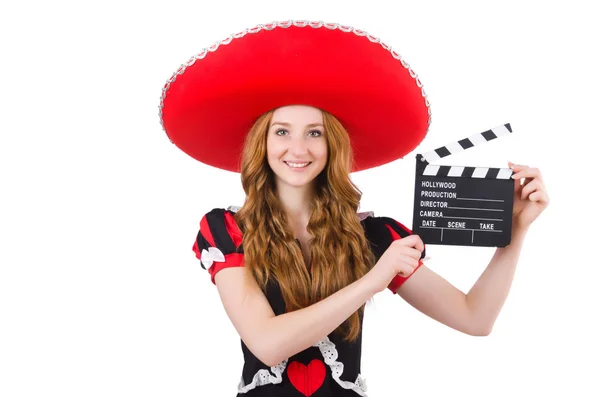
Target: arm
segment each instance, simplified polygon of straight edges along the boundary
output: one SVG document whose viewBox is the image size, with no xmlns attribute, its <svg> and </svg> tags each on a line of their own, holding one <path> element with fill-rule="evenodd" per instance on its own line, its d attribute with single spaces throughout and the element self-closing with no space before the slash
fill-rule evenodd
<svg viewBox="0 0 600 397">
<path fill-rule="evenodd" d="M 432 318 L 452 328 L 469 335 L 484 336 L 490 333 L 510 290 L 526 231 L 522 229 L 513 231 L 511 244 L 503 248 L 497 248 L 493 257 L 485 270 L 471 289 L 466 295 L 436 273 L 426 267 L 422 266 L 407 280 L 397 289 L 397 294 L 418 310 Z"/>
<path fill-rule="evenodd" d="M 215 282 L 227 314 L 245 344 L 256 357 L 268 366 L 274 366 L 289 357 L 312 346 L 333 331 L 368 300 L 373 296 L 374 292 L 368 280 L 364 277 L 324 299 L 306 308 L 276 316 L 261 289 L 245 267 L 222 269 L 215 277 Z"/>
<path fill-rule="evenodd" d="M 509 292 L 525 236 L 529 227 L 549 204 L 549 198 L 539 169 L 515 164 L 509 162 L 510 167 L 516 173 L 511 176 L 514 180 L 513 226 L 511 243 L 506 247 L 497 249 L 490 263 L 467 295 L 464 294 L 438 275 L 426 268 L 416 271 L 396 292 L 403 297 L 413 306 L 427 315 L 453 328 L 471 335 L 489 335 Z"/>
</svg>

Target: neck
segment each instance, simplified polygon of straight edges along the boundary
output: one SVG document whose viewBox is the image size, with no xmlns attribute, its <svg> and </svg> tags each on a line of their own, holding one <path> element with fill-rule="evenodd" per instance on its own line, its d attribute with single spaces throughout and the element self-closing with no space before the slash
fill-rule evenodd
<svg viewBox="0 0 600 397">
<path fill-rule="evenodd" d="M 292 229 L 296 229 L 306 227 L 311 214 L 310 203 L 314 194 L 314 189 L 312 185 L 297 187 L 284 184 L 278 184 L 277 189 L 277 194 L 282 206 L 288 217 L 288 219 L 291 224 Z"/>
</svg>

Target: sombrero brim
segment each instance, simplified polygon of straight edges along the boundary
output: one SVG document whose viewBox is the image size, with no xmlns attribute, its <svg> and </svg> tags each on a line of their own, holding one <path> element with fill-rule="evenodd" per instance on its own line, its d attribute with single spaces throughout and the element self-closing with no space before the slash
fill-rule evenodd
<svg viewBox="0 0 600 397">
<path fill-rule="evenodd" d="M 329 111 L 344 125 L 350 136 L 355 157 L 354 172 L 382 165 L 403 157 L 410 152 L 424 139 L 431 121 L 431 111 L 422 84 L 414 72 L 399 55 L 375 38 L 355 29 L 334 24 L 295 22 L 262 25 L 233 36 L 210 47 L 191 59 L 176 72 L 164 87 L 159 112 L 162 125 L 171 142 L 194 159 L 225 170 L 239 172 L 239 160 L 245 136 L 258 117 L 266 111 L 287 105 L 299 104 L 312 106 Z"/>
</svg>

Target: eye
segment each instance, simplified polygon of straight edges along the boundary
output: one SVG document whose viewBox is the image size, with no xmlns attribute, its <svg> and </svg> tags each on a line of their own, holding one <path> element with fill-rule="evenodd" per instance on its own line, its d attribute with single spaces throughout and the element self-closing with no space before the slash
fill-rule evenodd
<svg viewBox="0 0 600 397">
<path fill-rule="evenodd" d="M 318 137 L 322 135 L 323 134 L 320 130 L 316 129 L 315 130 L 311 130 L 308 134 L 312 137 Z M 275 131 L 275 135 L 279 136 L 283 136 L 283 133 L 287 133 L 289 132 L 285 129 L 278 129 L 276 130 Z"/>
</svg>

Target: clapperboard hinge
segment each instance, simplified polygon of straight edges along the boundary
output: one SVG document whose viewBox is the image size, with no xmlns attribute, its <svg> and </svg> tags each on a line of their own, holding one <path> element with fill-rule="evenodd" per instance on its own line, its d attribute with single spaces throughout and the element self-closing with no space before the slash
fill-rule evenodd
<svg viewBox="0 0 600 397">
<path fill-rule="evenodd" d="M 423 154 L 417 154 L 417 167 L 421 174 L 425 176 L 456 177 L 498 179 L 510 179 L 514 172 L 509 168 L 473 167 L 457 166 L 444 166 L 430 164 L 440 159 L 488 142 L 502 136 L 512 133 L 512 129 L 509 123 L 507 123 L 488 130 L 457 141 L 455 141 Z"/>
</svg>

